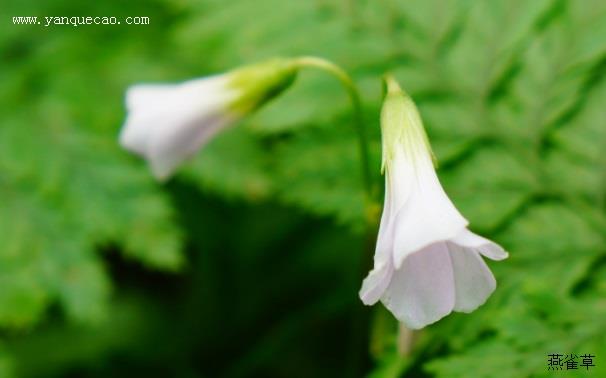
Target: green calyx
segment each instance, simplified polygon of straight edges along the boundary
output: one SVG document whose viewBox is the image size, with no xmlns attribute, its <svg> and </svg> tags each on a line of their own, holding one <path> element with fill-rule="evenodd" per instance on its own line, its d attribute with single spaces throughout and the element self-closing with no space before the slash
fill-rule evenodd
<svg viewBox="0 0 606 378">
<path fill-rule="evenodd" d="M 238 95 L 232 104 L 230 104 L 230 110 L 234 111 L 239 114 L 243 115 L 254 111 L 278 95 L 292 84 L 296 77 L 298 68 L 293 59 L 275 58 L 269 60 L 239 68 L 228 73 L 229 77 L 229 88 L 237 91 Z"/>
<path fill-rule="evenodd" d="M 417 108 L 410 96 L 402 89 L 392 75 L 384 75 L 384 82 L 386 93 L 381 112 L 381 120 L 382 142 L 383 149 L 382 158 L 382 173 L 391 163 L 395 155 L 398 151 L 403 152 L 408 159 L 413 162 L 419 158 L 428 157 L 433 160 L 435 166 L 435 159 L 430 144 Z"/>
</svg>

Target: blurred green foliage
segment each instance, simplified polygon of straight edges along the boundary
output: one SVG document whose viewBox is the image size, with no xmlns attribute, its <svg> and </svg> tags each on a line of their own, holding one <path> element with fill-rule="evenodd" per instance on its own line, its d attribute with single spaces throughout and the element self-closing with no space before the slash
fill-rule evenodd
<svg viewBox="0 0 606 378">
<path fill-rule="evenodd" d="M 23 0 L 3 2 L 0 29 L 0 321 L 0 377 L 107 376 L 358 376 L 389 377 L 403 375 L 498 377 L 547 376 L 547 353 L 596 354 L 594 376 L 606 376 L 606 116 L 606 3 L 599 0 L 537 0 L 281 1 L 277 0 L 88 2 Z M 363 92 L 376 183 L 380 183 L 378 113 L 381 99 L 380 74 L 391 70 L 418 104 L 440 164 L 439 174 L 447 191 L 475 230 L 506 246 L 511 259 L 492 266 L 500 286 L 488 303 L 471 315 L 455 314 L 419 333 L 415 352 L 406 360 L 397 355 L 395 321 L 376 306 L 369 326 L 359 320 L 369 316 L 357 299 L 365 250 L 361 183 L 348 98 L 333 78 L 305 71 L 289 91 L 239 127 L 220 135 L 168 185 L 155 184 L 143 162 L 118 148 L 116 136 L 124 117 L 123 92 L 131 83 L 185 80 L 274 56 L 316 55 L 331 59 L 350 71 Z M 10 16 L 39 16 L 149 16 L 151 26 L 13 26 Z"/>
</svg>

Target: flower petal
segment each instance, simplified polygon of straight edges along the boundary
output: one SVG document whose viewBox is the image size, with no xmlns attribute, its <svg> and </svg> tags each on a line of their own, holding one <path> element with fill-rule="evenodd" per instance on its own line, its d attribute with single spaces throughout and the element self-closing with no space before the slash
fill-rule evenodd
<svg viewBox="0 0 606 378">
<path fill-rule="evenodd" d="M 175 85 L 159 85 L 146 84 L 132 86 L 127 90 L 126 97 L 126 105 L 128 113 L 126 122 L 120 133 L 120 144 L 127 149 L 146 157 L 150 142 L 153 138 L 155 128 L 160 124 L 157 118 L 161 108 L 163 99 L 169 97 L 174 90 Z"/>
<path fill-rule="evenodd" d="M 449 241 L 463 247 L 470 248 L 491 259 L 497 261 L 505 259 L 510 255 L 499 245 L 470 231 L 466 228 Z"/>
<path fill-rule="evenodd" d="M 452 238 L 461 232 L 468 224 L 467 220 L 459 213 L 442 188 L 429 156 L 420 158 L 414 165 L 415 175 L 409 179 L 413 181 L 411 194 L 405 205 L 397 214 L 395 226 L 394 255 L 394 262 L 396 269 L 400 267 L 404 259 L 411 253 L 434 243 Z"/>
<path fill-rule="evenodd" d="M 387 170 L 386 175 L 385 198 L 383 211 L 380 224 L 374 258 L 374 268 L 369 274 L 364 281 L 360 293 L 360 297 L 365 304 L 370 305 L 376 303 L 380 298 L 387 287 L 392 276 L 393 270 L 393 244 L 395 215 L 398 211 L 405 203 L 408 197 L 410 190 L 410 179 L 411 173 L 405 170 L 411 168 L 407 165 L 401 164 L 396 166 L 393 171 Z"/>
<path fill-rule="evenodd" d="M 450 242 L 447 243 L 453 266 L 455 287 L 455 311 L 470 313 L 484 303 L 496 288 L 496 281 L 492 273 L 478 252 L 470 249 L 466 249 Z"/>
<path fill-rule="evenodd" d="M 382 301 L 387 308 L 393 313 L 396 318 L 412 329 L 419 329 L 438 320 L 452 312 L 455 302 L 454 279 L 451 260 L 445 243 L 436 243 L 407 256 L 400 269 L 394 271 L 391 281 L 383 296 Z"/>
<path fill-rule="evenodd" d="M 362 287 L 359 293 L 360 298 L 365 305 L 373 305 L 382 297 L 392 278 L 394 270 L 390 260 L 385 263 L 385 264 L 375 267 L 364 280 L 362 284 Z"/>
<path fill-rule="evenodd" d="M 173 129 L 166 128 L 159 131 L 157 136 L 150 145 L 148 157 L 153 174 L 159 179 L 165 179 L 170 176 L 177 167 L 184 161 L 190 157 L 212 138 L 216 134 L 229 123 L 229 118 L 218 116 L 212 116 L 208 115 L 202 119 L 194 119 L 176 124 L 173 123 Z M 170 125 L 170 123 L 165 122 L 164 125 Z"/>
<path fill-rule="evenodd" d="M 215 134 L 237 117 L 229 113 L 228 108 L 231 100 L 235 97 L 235 93 L 227 87 L 228 79 L 223 75 L 172 85 L 135 85 L 128 90 L 126 101 L 129 114 L 120 136 L 120 142 L 126 148 L 147 158 L 156 177 L 163 180 L 170 175 L 178 165 L 194 153 Z"/>
<path fill-rule="evenodd" d="M 389 212 L 382 214 L 386 215 L 390 218 L 394 218 L 397 214 L 407 203 L 412 193 L 415 174 L 414 167 L 407 161 L 406 156 L 402 151 L 397 151 L 394 153 L 393 160 L 386 170 L 386 197 L 389 201 Z"/>
</svg>

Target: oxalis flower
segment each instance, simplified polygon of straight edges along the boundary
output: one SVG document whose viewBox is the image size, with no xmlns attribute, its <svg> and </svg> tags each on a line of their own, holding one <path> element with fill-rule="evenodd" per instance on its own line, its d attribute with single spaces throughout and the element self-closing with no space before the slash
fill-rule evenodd
<svg viewBox="0 0 606 378">
<path fill-rule="evenodd" d="M 496 280 L 481 256 L 496 260 L 506 259 L 508 255 L 500 246 L 467 230 L 468 222 L 456 209 L 442 188 L 434 169 L 432 152 L 418 112 L 411 98 L 404 93 L 393 78 L 387 77 L 386 81 L 387 93 L 381 114 L 381 122 L 383 153 L 382 168 L 386 178 L 385 199 L 374 259 L 374 268 L 364 280 L 359 296 L 365 304 L 371 305 L 380 300 L 393 314 L 397 319 L 412 329 L 419 329 L 437 321 L 453 311 L 472 312 L 486 301 L 496 287 Z"/>
<path fill-rule="evenodd" d="M 174 84 L 139 84 L 128 88 L 126 96 L 127 118 L 120 135 L 120 142 L 123 147 L 144 157 L 148 162 L 155 177 L 161 180 L 169 178 L 178 166 L 196 152 L 216 134 L 258 108 L 285 89 L 294 81 L 297 71 L 296 61 L 287 59 L 275 59 L 240 68 L 227 73 Z"/>
</svg>

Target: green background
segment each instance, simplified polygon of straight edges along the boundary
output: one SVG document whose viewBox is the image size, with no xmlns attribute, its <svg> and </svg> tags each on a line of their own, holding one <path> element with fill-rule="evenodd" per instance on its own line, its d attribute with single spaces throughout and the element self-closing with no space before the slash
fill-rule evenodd
<svg viewBox="0 0 606 378">
<path fill-rule="evenodd" d="M 292 1 L 276 0 L 102 2 L 9 0 L 1 4 L 0 34 L 0 377 L 351 377 L 364 376 L 513 377 L 562 375 L 547 370 L 547 353 L 595 355 L 595 367 L 573 375 L 606 376 L 606 71 L 606 2 L 599 0 L 524 0 Z M 470 315 L 454 314 L 420 332 L 412 356 L 402 359 L 396 351 L 396 322 L 379 306 L 364 308 L 357 296 L 374 238 L 365 236 L 360 169 L 347 96 L 334 78 L 318 72 L 303 72 L 291 89 L 240 125 L 220 135 L 166 185 L 154 182 L 144 162 L 119 148 L 116 138 L 125 116 L 124 91 L 132 83 L 178 81 L 219 72 L 272 56 L 318 55 L 336 62 L 351 73 L 362 92 L 371 143 L 373 179 L 379 186 L 381 74 L 391 70 L 417 103 L 440 165 L 438 173 L 446 190 L 476 231 L 504 245 L 511 258 L 491 265 L 499 286 L 486 305 Z M 127 26 L 12 25 L 12 16 L 148 16 L 151 25 Z"/>
</svg>

